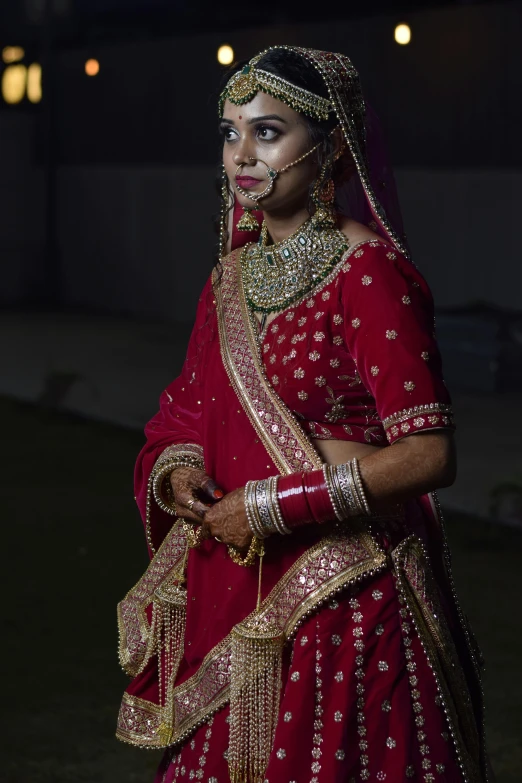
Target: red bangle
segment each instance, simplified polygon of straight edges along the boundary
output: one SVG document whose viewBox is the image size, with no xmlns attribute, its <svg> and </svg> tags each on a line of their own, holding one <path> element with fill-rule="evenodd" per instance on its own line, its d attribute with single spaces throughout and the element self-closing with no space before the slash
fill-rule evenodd
<svg viewBox="0 0 522 783">
<path fill-rule="evenodd" d="M 280 476 L 278 483 L 278 500 L 281 513 L 284 521 L 287 526 L 291 528 L 312 523 L 314 518 L 307 501 L 302 482 L 303 474 L 299 473 L 295 473 L 287 476 Z"/>
<path fill-rule="evenodd" d="M 303 486 L 306 494 L 306 498 L 316 522 L 320 524 L 335 519 L 335 512 L 332 505 L 325 480 L 325 478 L 322 470 L 317 470 L 305 474 L 303 480 Z"/>
<path fill-rule="evenodd" d="M 290 529 L 312 523 L 323 523 L 334 519 L 335 515 L 322 471 L 317 470 L 307 473 L 298 473 L 280 477 L 278 483 L 278 498 L 280 509 L 284 522 Z"/>
</svg>

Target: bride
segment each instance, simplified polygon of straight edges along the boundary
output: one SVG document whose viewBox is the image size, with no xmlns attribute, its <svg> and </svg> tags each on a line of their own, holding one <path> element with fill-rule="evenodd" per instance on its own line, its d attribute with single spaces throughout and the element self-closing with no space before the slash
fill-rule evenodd
<svg viewBox="0 0 522 783">
<path fill-rule="evenodd" d="M 356 71 L 345 55 L 276 45 L 232 72 L 219 101 L 223 154 L 222 253 L 201 296 L 182 374 L 161 395 L 160 411 L 146 427 L 147 441 L 137 461 L 135 484 L 152 562 L 143 577 L 119 605 L 120 662 L 133 678 L 123 698 L 118 724 L 118 738 L 142 747 L 166 749 L 155 783 L 196 780 L 212 783 L 344 783 L 350 781 L 488 781 L 477 650 L 456 599 L 440 511 L 434 490 L 452 484 L 456 472 L 451 405 L 433 329 L 433 304 L 429 288 L 411 260 L 404 236 L 393 178 L 385 156 L 377 120 L 364 101 Z"/>
</svg>

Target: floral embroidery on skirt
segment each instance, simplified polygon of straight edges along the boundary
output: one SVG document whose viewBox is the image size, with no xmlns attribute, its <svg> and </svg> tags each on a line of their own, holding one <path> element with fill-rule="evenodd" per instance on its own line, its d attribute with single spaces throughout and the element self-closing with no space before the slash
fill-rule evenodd
<svg viewBox="0 0 522 783">
<path fill-rule="evenodd" d="M 304 623 L 293 641 L 291 656 L 285 671 L 277 729 L 272 753 L 265 778 L 268 783 L 357 783 L 368 780 L 401 783 L 410 779 L 424 782 L 459 783 L 463 780 L 432 672 L 406 606 L 402 605 L 392 571 L 387 571 L 359 588 L 346 591 Z M 177 783 L 181 781 L 198 780 L 210 783 L 228 783 L 227 749 L 229 728 L 228 707 L 218 713 L 179 749 L 167 750 L 154 783 Z"/>
</svg>

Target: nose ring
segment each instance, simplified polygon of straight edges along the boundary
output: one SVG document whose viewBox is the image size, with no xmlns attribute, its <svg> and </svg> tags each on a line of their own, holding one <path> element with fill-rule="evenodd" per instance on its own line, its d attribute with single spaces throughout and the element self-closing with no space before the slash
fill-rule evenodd
<svg viewBox="0 0 522 783">
<path fill-rule="evenodd" d="M 274 184 L 274 182 L 279 172 L 271 167 L 264 161 L 260 159 L 249 157 L 249 161 L 254 162 L 259 162 L 266 166 L 269 180 L 268 184 L 262 192 L 258 194 L 252 194 L 248 192 L 236 183 L 235 188 L 236 186 L 237 191 L 247 198 L 251 200 L 256 204 L 263 198 L 267 196 L 272 191 Z M 246 164 L 241 164 L 236 168 L 235 177 L 237 177 L 239 170 Z"/>
</svg>

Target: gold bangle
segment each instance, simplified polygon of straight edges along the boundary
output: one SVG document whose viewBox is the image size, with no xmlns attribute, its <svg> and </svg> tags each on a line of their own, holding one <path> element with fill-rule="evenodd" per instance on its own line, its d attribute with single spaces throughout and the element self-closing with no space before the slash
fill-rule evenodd
<svg viewBox="0 0 522 783">
<path fill-rule="evenodd" d="M 234 547 L 230 545 L 227 547 L 229 555 L 235 564 L 245 567 L 249 567 L 254 564 L 257 555 L 262 556 L 264 553 L 264 544 L 261 538 L 253 537 L 246 555 L 243 558 L 238 550 Z"/>
<path fill-rule="evenodd" d="M 170 476 L 173 471 L 180 467 L 188 467 L 196 469 L 204 469 L 204 462 L 198 457 L 190 455 L 183 455 L 181 454 L 173 458 L 163 461 L 156 462 L 151 475 L 152 487 L 152 494 L 158 506 L 167 513 L 173 516 L 177 515 L 174 495 L 170 483 Z"/>
</svg>

